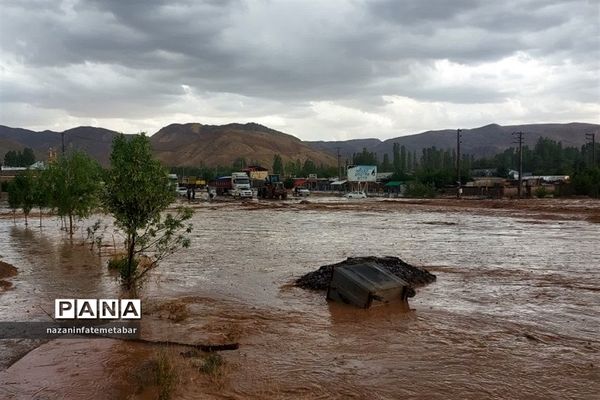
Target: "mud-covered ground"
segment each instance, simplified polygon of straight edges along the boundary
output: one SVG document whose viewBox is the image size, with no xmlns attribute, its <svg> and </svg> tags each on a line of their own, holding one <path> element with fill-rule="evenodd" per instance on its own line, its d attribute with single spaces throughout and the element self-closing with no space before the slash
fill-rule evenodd
<svg viewBox="0 0 600 400">
<path fill-rule="evenodd" d="M 216 376 L 204 373 L 176 347 L 167 349 L 179 375 L 173 398 L 300 399 L 499 398 L 594 398 L 600 391 L 600 238 L 600 202 L 585 199 L 513 201 L 430 200 L 422 201 L 369 199 L 362 201 L 310 197 L 304 205 L 297 201 L 196 204 L 192 247 L 165 261 L 143 292 L 143 336 L 149 339 L 196 343 L 240 342 L 240 350 L 222 353 L 224 362 Z M 0 340 L 0 360 L 13 359 L 34 348 L 0 374 L 0 398 L 153 398 L 157 392 L 140 386 L 135 372 L 157 353 L 153 346 L 106 339 L 61 339 L 42 344 L 16 340 Z M 106 260 L 78 244 L 84 235 L 79 231 L 72 243 L 61 234 L 55 221 L 46 218 L 43 229 L 13 225 L 12 216 L 0 219 L 0 253 L 3 261 L 17 267 L 18 275 L 3 279 L 12 283 L 12 287 L 0 292 L 0 320 L 9 321 L 47 318 L 42 309 L 52 310 L 54 298 L 111 298 L 121 293 L 113 275 L 102 266 Z M 411 312 L 387 307 L 365 311 L 325 302 L 323 294 L 294 287 L 292 282 L 305 273 L 352 256 L 396 256 L 413 265 L 424 266 L 438 277 L 434 283 L 417 289 L 416 297 L 410 299 Z"/>
</svg>

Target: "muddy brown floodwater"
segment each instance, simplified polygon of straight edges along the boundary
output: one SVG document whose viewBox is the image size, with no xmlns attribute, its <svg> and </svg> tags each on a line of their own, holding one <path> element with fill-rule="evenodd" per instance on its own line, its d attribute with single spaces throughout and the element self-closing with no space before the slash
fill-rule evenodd
<svg viewBox="0 0 600 400">
<path fill-rule="evenodd" d="M 192 246 L 164 262 L 143 291 L 143 337 L 191 343 L 239 340 L 240 350 L 222 353 L 225 363 L 222 380 L 214 382 L 182 364 L 180 381 L 172 398 L 287 399 L 394 399 L 409 398 L 596 399 L 600 390 L 600 226 L 592 216 L 600 214 L 600 202 L 588 200 L 556 200 L 512 206 L 508 203 L 407 202 L 370 199 L 354 202 L 312 197 L 309 203 L 200 204 L 195 212 Z M 1 340 L 0 398 L 153 398 L 146 392 L 136 393 L 129 372 L 147 360 L 153 349 L 145 345 L 106 339 L 61 339 L 45 343 L 22 340 Z M 0 293 L 0 321 L 47 319 L 41 308 L 52 310 L 53 298 L 106 298 L 120 295 L 118 285 L 99 257 L 79 244 L 81 233 L 72 244 L 60 234 L 56 222 L 47 218 L 45 229 L 17 227 L 8 218 L 0 219 L 0 252 L 3 261 L 16 266 L 18 274 L 8 279 L 13 285 Z M 409 313 L 386 307 L 367 311 L 327 303 L 322 293 L 306 291 L 289 285 L 295 278 L 322 265 L 338 262 L 350 256 L 392 255 L 435 272 L 438 281 L 418 289 Z M 185 308 L 185 315 L 176 322 L 164 315 L 165 303 Z"/>
</svg>

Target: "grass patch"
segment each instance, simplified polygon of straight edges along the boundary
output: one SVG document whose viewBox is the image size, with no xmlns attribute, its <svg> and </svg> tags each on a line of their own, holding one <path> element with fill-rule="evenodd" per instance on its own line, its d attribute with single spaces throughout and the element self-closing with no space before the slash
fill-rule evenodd
<svg viewBox="0 0 600 400">
<path fill-rule="evenodd" d="M 166 351 L 163 350 L 158 352 L 156 359 L 155 382 L 159 389 L 159 400 L 169 400 L 176 385 L 178 376 L 177 371 L 174 365 L 171 361 Z"/>
<path fill-rule="evenodd" d="M 132 373 L 133 377 L 137 384 L 137 393 L 146 392 L 149 388 L 156 389 L 151 391 L 156 393 L 159 400 L 168 400 L 172 398 L 172 395 L 178 381 L 178 375 L 176 367 L 165 348 L 157 351 L 152 359 L 146 361 Z"/>
<path fill-rule="evenodd" d="M 201 372 L 202 372 L 208 375 L 216 375 L 221 373 L 221 368 L 224 364 L 223 358 L 220 354 L 216 353 L 211 353 L 206 357 L 204 358 L 203 362 L 199 368 Z"/>
<path fill-rule="evenodd" d="M 223 387 L 225 382 L 225 361 L 220 354 L 213 352 L 200 359 L 193 359 L 191 363 L 199 372 L 205 375 L 210 383 L 219 389 Z"/>
</svg>

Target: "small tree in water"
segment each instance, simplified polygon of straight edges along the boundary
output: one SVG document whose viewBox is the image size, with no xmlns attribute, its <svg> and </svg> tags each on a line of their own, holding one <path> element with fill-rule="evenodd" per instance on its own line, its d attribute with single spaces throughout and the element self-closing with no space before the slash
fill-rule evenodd
<svg viewBox="0 0 600 400">
<path fill-rule="evenodd" d="M 143 134 L 127 139 L 121 134 L 113 140 L 110 169 L 107 173 L 104 200 L 105 209 L 115 218 L 115 224 L 125 232 L 127 255 L 121 259 L 113 261 L 113 266 L 120 270 L 122 282 L 129 289 L 135 289 L 149 271 L 157 267 L 160 260 L 180 248 L 189 246 L 189 240 L 185 234 L 191 232 L 191 224 L 185 223 L 193 216 L 190 208 L 178 208 L 175 214 L 167 214 L 163 216 L 162 212 L 175 200 L 176 195 L 168 177 L 168 172 L 158 160 L 153 159 L 149 139 Z"/>
<path fill-rule="evenodd" d="M 50 195 L 49 205 L 56 210 L 61 217 L 68 217 L 69 223 L 68 233 L 73 235 L 73 217 L 84 218 L 90 215 L 99 203 L 98 198 L 100 185 L 101 169 L 97 162 L 80 152 L 73 152 L 59 158 L 49 165 L 48 171 L 43 175 L 47 177 L 47 185 Z"/>
<path fill-rule="evenodd" d="M 28 226 L 28 216 L 35 203 L 34 190 L 35 192 L 35 178 L 32 171 L 28 170 L 21 174 L 17 175 L 13 181 L 9 186 L 9 205 L 13 210 L 13 217 L 17 208 L 22 208 L 25 219 L 25 225 Z"/>
</svg>

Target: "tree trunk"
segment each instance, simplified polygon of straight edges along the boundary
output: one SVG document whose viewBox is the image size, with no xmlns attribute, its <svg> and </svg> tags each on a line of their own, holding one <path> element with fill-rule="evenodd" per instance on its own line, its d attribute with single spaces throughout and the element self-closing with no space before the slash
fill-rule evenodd
<svg viewBox="0 0 600 400">
<path fill-rule="evenodd" d="M 72 237 L 73 233 L 73 224 L 72 215 L 73 214 L 69 213 L 69 233 Z"/>
<path fill-rule="evenodd" d="M 24 213 L 25 221 L 25 226 L 28 226 L 28 217 L 27 219 L 28 214 L 26 213 Z"/>
<path fill-rule="evenodd" d="M 135 247 L 136 235 L 135 233 L 132 233 L 129 238 L 128 249 L 127 275 L 127 285 L 129 286 L 131 285 L 133 281 L 132 276 L 132 269 L 134 258 Z"/>
<path fill-rule="evenodd" d="M 42 227 L 42 209 L 40 206 L 39 211 L 39 219 L 40 225 L 38 226 Z"/>
</svg>

